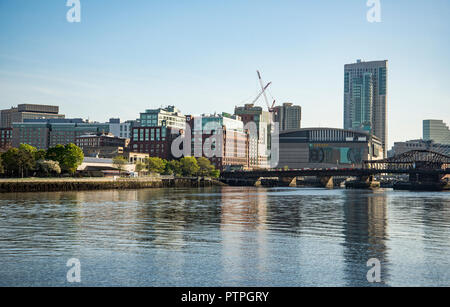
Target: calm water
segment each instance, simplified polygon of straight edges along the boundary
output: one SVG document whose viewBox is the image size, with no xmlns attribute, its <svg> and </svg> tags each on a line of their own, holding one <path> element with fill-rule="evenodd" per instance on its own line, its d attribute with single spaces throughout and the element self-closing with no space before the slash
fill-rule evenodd
<svg viewBox="0 0 450 307">
<path fill-rule="evenodd" d="M 368 268 L 366 264 L 371 257 L 381 260 L 382 286 L 412 286 L 427 285 L 450 286 L 450 192 L 428 193 L 400 192 L 390 190 L 364 191 L 283 188 L 246 188 L 224 187 L 208 189 L 156 189 L 148 190 L 13 194 L 0 194 L 0 286 L 73 286 L 66 281 L 66 262 L 71 258 L 78 258 L 81 263 L 81 286 L 371 286 L 366 279 Z"/>
</svg>

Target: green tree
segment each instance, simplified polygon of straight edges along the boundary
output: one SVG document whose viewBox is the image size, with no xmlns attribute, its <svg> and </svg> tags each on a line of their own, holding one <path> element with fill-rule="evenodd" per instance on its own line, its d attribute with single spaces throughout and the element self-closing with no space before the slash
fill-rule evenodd
<svg viewBox="0 0 450 307">
<path fill-rule="evenodd" d="M 181 163 L 180 161 L 176 160 L 170 160 L 172 161 L 168 161 L 166 165 L 165 171 L 164 173 L 168 175 L 173 175 L 178 176 L 182 174 Z"/>
<path fill-rule="evenodd" d="M 184 176 L 190 176 L 188 177 L 196 176 L 198 173 L 200 168 L 199 167 L 197 161 L 194 157 L 183 157 L 180 161 L 181 163 L 181 168 L 183 177 Z"/>
<path fill-rule="evenodd" d="M 41 149 L 34 152 L 34 157 L 36 162 L 37 161 L 45 160 L 46 156 L 46 154 L 47 154 L 45 150 Z"/>
<path fill-rule="evenodd" d="M 19 174 L 19 166 L 17 162 L 19 157 L 19 152 L 18 148 L 10 148 L 9 150 L 2 154 L 2 158 L 5 171 L 6 174 L 11 177 L 20 175 Z"/>
<path fill-rule="evenodd" d="M 213 171 L 215 170 L 214 164 L 213 166 L 210 161 L 210 160 L 204 157 L 200 157 L 196 159 L 199 167 L 198 175 L 201 176 L 211 176 Z"/>
<path fill-rule="evenodd" d="M 61 169 L 59 165 L 59 162 L 51 160 L 40 160 L 36 162 L 36 171 L 40 174 L 45 176 L 56 175 L 57 175 L 61 173 Z"/>
<path fill-rule="evenodd" d="M 128 162 L 127 159 L 122 156 L 117 156 L 113 158 L 113 166 L 119 170 L 119 174 L 123 172 L 125 168 L 125 166 Z"/>
<path fill-rule="evenodd" d="M 59 162 L 60 167 L 62 172 L 65 172 L 73 175 L 76 171 L 79 165 L 81 165 L 84 159 L 84 155 L 82 149 L 75 145 L 71 143 L 64 146 L 59 144 L 52 148 L 48 149 L 46 156 L 47 159 Z"/>
<path fill-rule="evenodd" d="M 214 169 L 210 174 L 211 177 L 214 178 L 219 178 L 220 174 L 220 170 L 216 169 Z"/>
<path fill-rule="evenodd" d="M 162 159 L 158 157 L 150 157 L 148 160 L 147 169 L 148 167 L 149 172 L 157 173 L 160 174 L 164 172 L 167 162 L 167 161 Z"/>
<path fill-rule="evenodd" d="M 138 161 L 135 166 L 135 171 L 139 173 L 140 174 L 141 172 L 146 170 L 146 164 L 142 162 Z"/>
<path fill-rule="evenodd" d="M 34 154 L 36 153 L 37 149 L 34 147 L 30 145 L 26 144 L 20 144 L 18 150 L 16 163 L 17 163 L 19 173 L 23 179 L 24 175 L 28 176 L 29 172 L 29 171 L 33 169 L 35 165 L 35 161 Z"/>
<path fill-rule="evenodd" d="M 65 145 L 65 150 L 64 154 L 63 163 L 61 164 L 60 162 L 61 169 L 73 175 L 76 171 L 78 167 L 82 164 L 84 159 L 84 155 L 82 149 L 71 142 L 70 144 Z"/>
</svg>

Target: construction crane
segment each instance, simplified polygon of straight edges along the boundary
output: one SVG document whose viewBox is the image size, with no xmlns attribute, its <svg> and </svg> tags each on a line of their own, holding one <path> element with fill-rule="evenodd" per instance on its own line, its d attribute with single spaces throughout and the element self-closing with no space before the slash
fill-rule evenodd
<svg viewBox="0 0 450 307">
<path fill-rule="evenodd" d="M 266 86 L 262 88 L 262 90 L 252 102 L 251 105 L 254 105 L 259 98 L 264 94 L 265 96 L 265 92 L 267 88 L 271 85 L 271 82 L 269 82 Z"/>
<path fill-rule="evenodd" d="M 257 72 L 257 73 L 260 84 L 262 89 L 262 93 L 264 96 L 265 101 L 269 112 L 272 113 L 274 112 L 274 108 L 276 103 L 276 100 L 273 100 L 273 102 L 271 106 L 268 100 L 265 90 L 271 83 L 271 82 L 265 87 L 264 88 L 264 83 L 262 80 L 261 75 L 258 69 Z"/>
</svg>

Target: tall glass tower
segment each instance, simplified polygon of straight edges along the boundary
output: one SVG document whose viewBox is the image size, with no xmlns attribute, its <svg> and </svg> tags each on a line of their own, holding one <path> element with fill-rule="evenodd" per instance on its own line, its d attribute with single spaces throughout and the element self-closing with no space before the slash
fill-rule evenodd
<svg viewBox="0 0 450 307">
<path fill-rule="evenodd" d="M 361 130 L 369 132 L 381 139 L 383 148 L 384 156 L 386 155 L 388 137 L 387 128 L 387 60 L 366 62 L 359 60 L 356 63 L 346 64 L 344 68 L 344 129 L 355 130 Z"/>
</svg>

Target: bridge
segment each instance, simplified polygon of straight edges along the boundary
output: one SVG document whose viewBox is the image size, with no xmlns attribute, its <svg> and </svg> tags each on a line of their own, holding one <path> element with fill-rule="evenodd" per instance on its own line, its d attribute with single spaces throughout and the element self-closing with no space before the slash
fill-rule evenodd
<svg viewBox="0 0 450 307">
<path fill-rule="evenodd" d="M 377 185 L 374 181 L 374 175 L 379 174 L 408 174 L 410 179 L 408 182 L 418 184 L 429 183 L 439 184 L 446 175 L 450 174 L 450 157 L 437 152 L 422 150 L 416 150 L 386 159 L 380 160 L 364 161 L 361 168 L 354 168 L 300 169 L 265 169 L 249 171 L 237 171 L 223 172 L 221 176 L 222 181 L 230 184 L 249 183 L 256 185 L 260 185 L 263 178 L 278 178 L 280 185 L 296 186 L 296 181 L 297 177 L 306 176 L 315 176 L 320 178 L 323 186 L 328 187 L 333 187 L 333 177 L 354 177 L 358 178 L 354 187 L 372 187 Z"/>
</svg>

